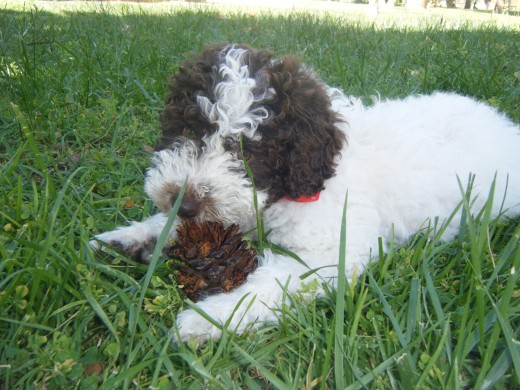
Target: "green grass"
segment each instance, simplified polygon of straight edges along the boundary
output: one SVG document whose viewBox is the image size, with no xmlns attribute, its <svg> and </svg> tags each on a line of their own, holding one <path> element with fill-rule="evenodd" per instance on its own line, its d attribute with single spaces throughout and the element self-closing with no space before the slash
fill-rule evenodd
<svg viewBox="0 0 520 390">
<path fill-rule="evenodd" d="M 234 12 L 192 7 L 11 2 L 0 10 L 0 331 L 0 388 L 226 388 L 305 388 L 332 389 L 341 384 L 349 389 L 466 388 L 510 389 L 520 386 L 520 287 L 517 274 L 520 268 L 519 221 L 499 222 L 482 215 L 464 220 L 463 233 L 455 242 L 439 243 L 420 233 L 403 248 L 391 248 L 354 283 L 340 284 L 340 293 L 329 290 L 325 298 L 307 302 L 300 296 L 291 296 L 292 308 L 282 310 L 280 323 L 243 336 L 226 335 L 220 342 L 176 347 L 170 342 L 175 314 L 184 304 L 167 266 L 158 260 L 151 270 L 120 257 L 95 259 L 87 243 L 93 235 L 150 215 L 155 210 L 142 191 L 143 176 L 158 129 L 157 116 L 166 92 L 166 80 L 186 51 L 198 49 L 207 42 L 232 41 L 270 48 L 279 53 L 298 52 L 326 81 L 368 101 L 374 94 L 391 97 L 442 90 L 457 91 L 487 101 L 520 123 L 520 19 L 463 12 L 417 14 L 399 10 L 372 21 L 361 13 L 337 14 Z"/>
</svg>

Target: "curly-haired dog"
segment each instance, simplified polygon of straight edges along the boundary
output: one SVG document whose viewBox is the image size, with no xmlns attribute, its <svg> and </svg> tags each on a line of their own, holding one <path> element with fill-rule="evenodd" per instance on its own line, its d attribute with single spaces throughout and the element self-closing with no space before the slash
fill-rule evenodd
<svg viewBox="0 0 520 390">
<path fill-rule="evenodd" d="M 146 177 L 145 191 L 161 211 L 149 219 L 99 235 L 92 245 L 99 249 L 102 243 L 118 247 L 132 257 L 147 262 L 182 186 L 188 177 L 188 186 L 171 234 L 182 219 L 193 218 L 202 221 L 219 221 L 225 224 L 239 223 L 243 231 L 255 230 L 256 222 L 253 189 L 244 161 L 249 165 L 269 240 L 297 254 L 309 268 L 289 256 L 267 250 L 259 257 L 259 266 L 244 285 L 229 293 L 207 296 L 197 306 L 222 325 L 229 320 L 229 330 L 240 332 L 277 318 L 276 310 L 283 302 L 285 292 L 294 293 L 314 278 L 334 284 L 336 280 L 343 204 L 348 191 L 346 274 L 349 279 L 362 271 L 371 258 L 371 248 L 377 247 L 378 240 L 402 242 L 426 225 L 431 217 L 447 220 L 462 199 L 460 180 L 465 183 L 470 173 L 476 175 L 472 191 L 474 212 L 483 207 L 496 174 L 494 216 L 501 212 L 509 216 L 520 215 L 520 128 L 491 107 L 466 97 L 443 93 L 391 101 L 377 101 L 370 107 L 336 89 L 327 87 L 312 71 L 293 56 L 273 57 L 271 52 L 242 45 L 218 45 L 209 47 L 181 63 L 179 72 L 172 77 L 165 109 L 160 117 L 162 133 Z M 182 341 L 194 336 L 200 340 L 220 337 L 221 330 L 204 319 L 195 310 L 189 309 L 178 315 L 178 327 Z M 455 217 L 442 238 L 452 239 L 458 230 Z M 310 269 L 318 270 L 303 281 L 300 277 Z"/>
</svg>

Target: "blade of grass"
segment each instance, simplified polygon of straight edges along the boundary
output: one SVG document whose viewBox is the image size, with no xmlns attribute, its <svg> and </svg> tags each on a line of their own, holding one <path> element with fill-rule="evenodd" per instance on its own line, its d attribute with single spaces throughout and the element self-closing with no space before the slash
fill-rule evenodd
<svg viewBox="0 0 520 390">
<path fill-rule="evenodd" d="M 510 300 L 514 291 L 518 284 L 519 274 L 518 270 L 520 266 L 520 246 L 518 246 L 513 258 L 512 263 L 511 275 L 508 280 L 498 307 L 495 303 L 493 298 L 487 289 L 483 289 L 490 302 L 496 315 L 504 336 L 505 342 L 512 359 L 515 371 L 517 382 L 520 382 L 520 349 L 515 341 L 515 333 L 512 328 L 510 323 L 506 319 L 510 310 Z M 484 380 L 480 375 L 477 379 L 477 384 L 482 384 Z M 487 353 L 491 353 L 492 347 Z M 498 340 L 498 335 L 496 335 L 497 340 L 495 342 Z"/>
<path fill-rule="evenodd" d="M 348 193 L 346 193 L 344 202 L 341 226 L 338 266 L 338 274 L 335 311 L 334 326 L 335 341 L 334 344 L 334 372 L 336 385 L 339 389 L 345 387 L 344 359 L 343 361 L 344 353 L 343 340 L 345 323 L 344 318 L 345 302 L 346 284 L 347 286 L 346 273 L 346 264 L 347 216 Z"/>
<path fill-rule="evenodd" d="M 23 136 L 26 138 L 27 142 L 32 154 L 32 156 L 35 160 L 38 168 L 43 175 L 46 176 L 47 169 L 47 165 L 43 159 L 42 154 L 31 132 L 24 115 L 17 104 L 11 103 L 11 107 L 20 125 Z"/>
<path fill-rule="evenodd" d="M 121 371 L 114 376 L 105 381 L 100 387 L 100 390 L 111 390 L 119 387 L 122 383 L 130 381 L 139 373 L 146 368 L 151 365 L 152 361 L 148 359 L 147 361 L 143 361 L 136 364 L 126 369 Z"/>
<path fill-rule="evenodd" d="M 3 321 L 8 323 L 17 324 L 23 327 L 31 329 L 36 329 L 44 331 L 50 333 L 54 332 L 54 329 L 50 327 L 35 323 L 33 323 L 26 321 L 21 321 L 8 318 L 0 318 L 0 321 Z"/>
<path fill-rule="evenodd" d="M 321 376 L 322 380 L 321 385 L 321 389 L 324 390 L 326 385 L 326 379 L 328 370 L 329 372 L 331 357 L 332 359 L 332 347 L 335 343 L 335 336 L 334 325 L 335 327 L 334 321 L 331 321 L 328 330 L 328 335 L 326 341 L 326 346 L 324 362 L 322 368 Z M 327 320 L 324 318 L 324 322 Z"/>
<path fill-rule="evenodd" d="M 285 382 L 272 373 L 258 361 L 250 355 L 237 344 L 233 343 L 234 349 L 238 352 L 256 369 L 271 383 L 278 389 L 287 390 L 291 390 L 291 385 Z"/>
<path fill-rule="evenodd" d="M 387 316 L 392 324 L 393 328 L 400 343 L 403 348 L 407 348 L 408 344 L 402 329 L 386 298 L 381 289 L 375 280 L 371 273 L 368 273 L 369 283 L 375 290 L 380 300 L 383 305 L 383 311 Z M 411 355 L 407 355 L 406 359 L 408 363 L 410 373 L 411 372 L 416 372 L 416 367 Z"/>
<path fill-rule="evenodd" d="M 161 233 L 158 238 L 153 254 L 142 284 L 139 297 L 135 306 L 132 306 L 129 315 L 129 331 L 132 336 L 130 337 L 129 347 L 132 348 L 134 337 L 136 331 L 138 320 L 146 292 L 160 256 L 163 248 L 166 242 L 174 222 L 187 186 L 188 180 L 186 179 L 177 199 L 169 213 L 167 221 Z M 128 368 L 133 362 L 129 359 L 126 366 Z"/>
<path fill-rule="evenodd" d="M 463 192 L 463 212 L 466 216 L 465 220 L 467 221 L 468 234 L 471 243 L 470 250 L 470 262 L 473 273 L 472 281 L 476 300 L 478 323 L 480 334 L 480 340 L 479 349 L 483 355 L 486 348 L 485 344 L 484 329 L 485 308 L 484 297 L 484 286 L 480 284 L 482 271 L 481 262 L 483 255 L 483 250 L 487 241 L 487 231 L 491 217 L 496 179 L 496 174 L 491 184 L 487 200 L 483 208 L 483 220 L 480 221 L 480 227 L 478 230 L 474 220 L 471 214 L 471 204 L 470 199 L 472 184 L 473 186 L 474 176 L 471 177 L 466 192 Z M 459 188 L 463 191 L 462 185 L 459 179 Z"/>
<path fill-rule="evenodd" d="M 243 159 L 244 166 L 248 177 L 251 182 L 253 193 L 253 199 L 256 218 L 257 236 L 257 240 L 259 252 L 261 253 L 263 249 L 265 235 L 264 237 L 264 231 L 263 218 L 259 209 L 257 193 L 256 187 L 254 183 L 254 179 L 252 171 L 249 166 L 249 165 L 245 159 Z M 239 141 L 240 145 L 240 149 L 243 153 L 243 148 L 242 135 L 240 133 Z"/>
<path fill-rule="evenodd" d="M 445 341 L 449 333 L 449 321 L 446 321 L 444 327 L 441 337 L 439 341 L 436 349 L 430 358 L 423 370 L 423 372 L 415 385 L 417 389 L 423 388 L 423 384 L 430 375 L 430 371 L 433 367 L 441 354 L 445 346 Z"/>
<path fill-rule="evenodd" d="M 494 365 L 491 367 L 482 383 L 478 388 L 480 390 L 484 390 L 491 389 L 495 388 L 496 383 L 500 381 L 506 373 L 509 368 L 513 362 L 511 355 L 509 350 L 504 350 L 496 360 Z"/>
<path fill-rule="evenodd" d="M 137 316 L 137 325 L 139 328 L 140 332 L 147 341 L 149 346 L 159 354 L 161 350 L 160 345 L 153 332 L 150 331 L 150 326 L 141 316 Z M 118 288 L 114 288 L 114 292 L 122 302 L 129 312 L 133 309 L 134 301 L 129 298 L 126 291 Z M 174 366 L 172 362 L 168 356 L 163 362 L 169 373 L 170 372 L 174 372 Z"/>
<path fill-rule="evenodd" d="M 421 344 L 429 335 L 437 329 L 439 324 L 435 322 L 431 327 L 427 329 L 415 339 L 406 347 L 398 351 L 374 368 L 369 370 L 369 372 L 360 378 L 356 382 L 345 387 L 345 390 L 358 390 L 364 388 L 368 385 L 386 370 L 396 363 L 404 355 L 408 356 L 408 352 L 414 347 Z"/>
<path fill-rule="evenodd" d="M 85 297 L 94 311 L 100 319 L 105 325 L 115 339 L 119 342 L 119 336 L 116 330 L 103 309 L 99 303 L 90 290 L 90 287 L 87 285 L 82 286 L 82 291 Z"/>
<path fill-rule="evenodd" d="M 405 337 L 407 344 L 411 341 L 417 322 L 420 322 L 418 307 L 419 301 L 419 294 L 420 296 L 418 278 L 412 278 L 411 282 L 406 320 L 406 324 Z"/>
</svg>

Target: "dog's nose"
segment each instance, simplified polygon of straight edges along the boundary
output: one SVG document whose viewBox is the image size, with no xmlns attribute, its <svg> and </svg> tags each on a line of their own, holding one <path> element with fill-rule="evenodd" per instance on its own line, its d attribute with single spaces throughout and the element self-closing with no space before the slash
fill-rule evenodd
<svg viewBox="0 0 520 390">
<path fill-rule="evenodd" d="M 178 212 L 178 216 L 185 219 L 190 219 L 194 218 L 199 215 L 201 207 L 200 202 L 192 197 L 186 194 L 183 198 L 180 205 Z M 177 199 L 174 199 L 174 203 L 175 201 Z"/>
</svg>

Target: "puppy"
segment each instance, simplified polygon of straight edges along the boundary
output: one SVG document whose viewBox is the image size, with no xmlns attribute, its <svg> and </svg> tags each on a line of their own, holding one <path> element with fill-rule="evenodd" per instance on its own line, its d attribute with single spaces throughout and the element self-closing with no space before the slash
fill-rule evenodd
<svg viewBox="0 0 520 390">
<path fill-rule="evenodd" d="M 145 179 L 145 191 L 161 212 L 144 221 L 98 235 L 91 245 L 100 250 L 104 244 L 117 247 L 133 258 L 147 263 L 186 178 L 188 185 L 170 235 L 174 240 L 177 225 L 184 219 L 238 223 L 244 232 L 254 231 L 257 222 L 254 191 L 270 241 L 296 254 L 302 261 L 267 249 L 258 256 L 259 266 L 243 285 L 229 293 L 209 296 L 196 304 L 219 324 L 229 323 L 228 330 L 239 333 L 277 319 L 276 309 L 282 305 L 285 294 L 298 292 L 304 284 L 316 280 L 334 285 L 336 280 L 342 215 L 347 192 L 346 276 L 349 280 L 363 271 L 380 236 L 384 243 L 405 241 L 436 217 L 448 224 L 442 239 L 452 240 L 457 232 L 458 216 L 446 221 L 463 199 L 460 182 L 465 184 L 469 175 L 475 175 L 472 190 L 472 212 L 480 211 L 493 184 L 497 200 L 492 207 L 493 215 L 520 215 L 520 128 L 493 108 L 466 97 L 444 93 L 387 101 L 378 100 L 367 108 L 360 101 L 324 84 L 314 72 L 293 56 L 274 57 L 271 52 L 242 45 L 223 44 L 208 47 L 181 63 L 177 74 L 172 77 L 165 108 L 160 117 L 162 132 Z M 181 340 L 218 338 L 222 331 L 189 308 L 178 315 L 177 324 Z M 304 280 L 299 276 L 317 270 Z M 246 170 L 246 162 L 252 173 L 252 181 Z"/>
</svg>

